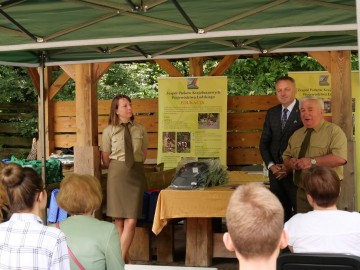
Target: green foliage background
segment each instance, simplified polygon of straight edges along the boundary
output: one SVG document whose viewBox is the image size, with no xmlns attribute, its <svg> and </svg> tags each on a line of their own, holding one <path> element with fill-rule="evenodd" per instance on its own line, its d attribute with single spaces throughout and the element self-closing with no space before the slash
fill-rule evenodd
<svg viewBox="0 0 360 270">
<path fill-rule="evenodd" d="M 224 75 L 228 77 L 228 95 L 268 95 L 274 93 L 274 83 L 277 77 L 286 75 L 290 71 L 319 71 L 323 70 L 322 66 L 315 60 L 311 57 L 294 55 L 296 56 L 266 57 L 259 57 L 259 59 L 249 58 L 240 58 L 230 67 Z M 122 63 L 118 64 L 114 64 L 104 76 L 98 81 L 98 99 L 111 99 L 118 94 L 126 94 L 133 98 L 153 98 L 158 96 L 158 91 L 157 78 L 169 76 L 157 64 L 151 63 Z M 37 94 L 27 72 L 24 68 L 4 66 L 0 66 L 0 103 L 10 103 L 15 102 L 32 103 L 37 102 Z M 27 120 L 19 120 L 18 124 L 22 130 L 23 136 L 30 137 L 37 137 L 37 117 L 33 119 Z M 57 100 L 75 100 L 75 83 L 71 79 L 54 99 Z M 188 76 L 189 65 L 187 61 L 178 61 L 173 63 L 178 70 L 185 76 Z M 218 64 L 218 60 L 209 60 L 204 63 L 204 75 L 208 75 L 213 68 Z M 352 70 L 359 70 L 359 59 L 357 54 L 352 54 Z M 61 74 L 62 70 L 53 72 L 54 79 Z"/>
</svg>

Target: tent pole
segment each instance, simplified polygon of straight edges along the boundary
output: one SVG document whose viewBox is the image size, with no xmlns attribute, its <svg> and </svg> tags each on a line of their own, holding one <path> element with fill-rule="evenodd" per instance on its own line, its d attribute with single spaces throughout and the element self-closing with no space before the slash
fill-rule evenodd
<svg viewBox="0 0 360 270">
<path fill-rule="evenodd" d="M 40 120 L 39 127 L 39 136 L 41 148 L 42 172 L 42 177 L 44 185 L 45 187 L 46 179 L 46 154 L 45 133 L 45 115 L 44 94 L 44 70 L 45 54 L 43 51 L 40 56 L 40 70 L 39 74 L 40 82 L 40 106 L 39 116 Z"/>
</svg>

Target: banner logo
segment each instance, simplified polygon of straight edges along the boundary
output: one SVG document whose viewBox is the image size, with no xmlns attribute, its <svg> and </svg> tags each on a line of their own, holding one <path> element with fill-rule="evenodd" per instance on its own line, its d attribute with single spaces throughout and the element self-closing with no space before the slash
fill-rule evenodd
<svg viewBox="0 0 360 270">
<path fill-rule="evenodd" d="M 187 89 L 198 89 L 199 87 L 197 85 L 197 78 L 187 78 Z"/>
<path fill-rule="evenodd" d="M 320 86 L 329 85 L 328 78 L 329 80 L 329 76 L 327 75 L 320 75 L 319 78 L 319 84 Z"/>
</svg>

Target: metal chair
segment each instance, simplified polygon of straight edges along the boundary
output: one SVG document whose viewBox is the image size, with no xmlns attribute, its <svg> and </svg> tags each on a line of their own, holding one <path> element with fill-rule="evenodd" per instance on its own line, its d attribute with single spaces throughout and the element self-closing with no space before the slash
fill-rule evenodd
<svg viewBox="0 0 360 270">
<path fill-rule="evenodd" d="M 277 262 L 277 270 L 360 270 L 360 257 L 352 255 L 342 254 L 336 254 L 314 253 L 284 253 L 279 256 Z"/>
</svg>

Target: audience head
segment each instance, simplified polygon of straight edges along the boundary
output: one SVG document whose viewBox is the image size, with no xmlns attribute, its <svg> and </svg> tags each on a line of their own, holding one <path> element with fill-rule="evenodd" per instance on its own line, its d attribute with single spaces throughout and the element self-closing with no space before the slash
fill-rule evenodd
<svg viewBox="0 0 360 270">
<path fill-rule="evenodd" d="M 295 81 L 292 77 L 287 76 L 283 76 L 283 77 L 278 78 L 275 83 L 276 95 L 278 100 L 284 107 L 288 107 L 294 100 L 297 92 Z"/>
<path fill-rule="evenodd" d="M 228 232 L 224 236 L 224 243 L 229 250 L 234 250 L 245 259 L 264 258 L 271 257 L 275 252 L 279 252 L 280 248 L 285 248 L 287 244 L 286 236 L 283 230 L 284 212 L 281 204 L 274 194 L 273 194 L 266 188 L 262 186 L 253 184 L 239 186 L 234 192 L 230 199 L 227 210 L 226 217 Z"/>
<path fill-rule="evenodd" d="M 27 167 L 23 168 L 19 165 L 14 163 L 9 163 L 2 169 L 1 176 L 1 181 L 5 188 L 9 199 L 10 209 L 11 213 L 26 212 L 30 212 L 33 208 L 35 203 L 39 198 L 40 193 L 46 194 L 44 185 L 43 181 L 39 175 L 31 168 Z M 47 207 L 46 206 L 46 200 L 42 200 L 45 201 L 43 208 Z"/>
<path fill-rule="evenodd" d="M 131 103 L 131 100 L 129 96 L 123 94 L 119 94 L 112 99 L 110 111 L 109 117 L 108 124 L 111 125 L 115 126 L 120 124 L 120 120 L 118 115 L 119 101 L 119 100 L 124 99 Z M 134 120 L 134 116 L 133 117 L 132 115 L 131 120 Z"/>
<path fill-rule="evenodd" d="M 8 213 L 9 200 L 8 197 L 5 186 L 2 183 L 2 181 L 0 181 L 0 223 L 5 219 L 4 214 Z M 6 165 L 2 162 L 0 162 L 0 174 L 5 166 Z"/>
<path fill-rule="evenodd" d="M 329 167 L 325 167 L 317 166 L 306 171 L 303 176 L 304 182 L 304 187 L 305 191 L 313 200 L 318 206 L 323 207 L 335 206 L 340 193 L 340 180 L 336 172 Z"/>
<path fill-rule="evenodd" d="M 299 102 L 299 103 L 301 114 L 301 119 L 303 123 L 306 128 L 313 128 L 317 126 L 321 121 L 323 119 L 324 109 L 324 102 L 321 98 L 313 96 L 309 96 L 302 98 Z"/>
<path fill-rule="evenodd" d="M 98 179 L 93 176 L 84 174 L 70 174 L 63 179 L 60 184 L 60 190 L 57 196 L 57 200 L 59 207 L 65 210 L 71 215 L 84 214 L 91 214 L 101 206 L 102 200 L 102 192 L 100 182 Z"/>
</svg>

